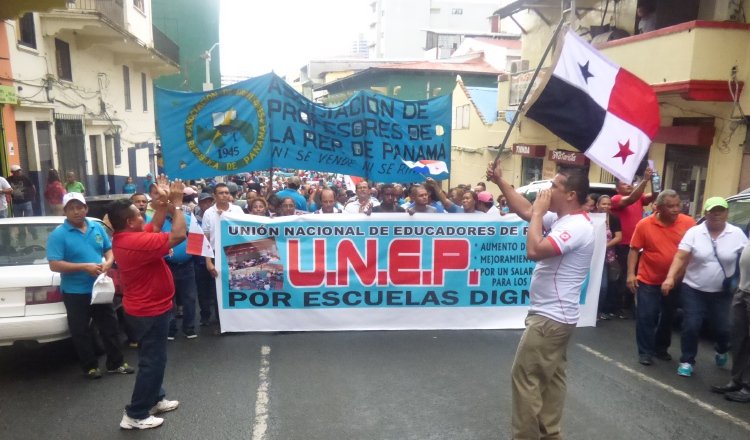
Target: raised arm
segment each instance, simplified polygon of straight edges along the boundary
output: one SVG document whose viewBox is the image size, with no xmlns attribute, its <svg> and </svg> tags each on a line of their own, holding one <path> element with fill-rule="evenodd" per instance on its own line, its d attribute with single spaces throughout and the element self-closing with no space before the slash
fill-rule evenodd
<svg viewBox="0 0 750 440">
<path fill-rule="evenodd" d="M 532 204 L 522 195 L 515 191 L 511 184 L 504 180 L 502 174 L 502 167 L 500 161 L 489 163 L 486 174 L 487 180 L 496 184 L 504 195 L 511 211 L 516 213 L 520 217 L 526 221 L 530 221 L 532 214 Z"/>
<path fill-rule="evenodd" d="M 627 196 L 620 198 L 617 204 L 617 208 L 623 208 L 634 203 L 641 198 L 644 193 L 645 189 L 647 183 L 651 181 L 652 173 L 651 168 L 646 168 L 643 180 L 636 185 L 631 193 Z"/>
</svg>

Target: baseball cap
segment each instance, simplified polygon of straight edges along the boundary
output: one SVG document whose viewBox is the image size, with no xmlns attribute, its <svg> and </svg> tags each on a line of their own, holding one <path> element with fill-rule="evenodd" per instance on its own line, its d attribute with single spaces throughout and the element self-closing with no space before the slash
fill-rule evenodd
<svg viewBox="0 0 750 440">
<path fill-rule="evenodd" d="M 199 195 L 198 200 L 199 202 L 205 200 L 209 199 L 214 200 L 214 198 L 212 194 L 203 192 Z"/>
<path fill-rule="evenodd" d="M 187 186 L 183 189 L 183 194 L 186 196 L 191 196 L 196 194 L 197 192 L 196 190 L 191 187 Z"/>
<path fill-rule="evenodd" d="M 488 191 L 482 191 L 477 194 L 478 201 L 485 202 L 485 203 L 494 201 L 493 200 L 493 195 Z"/>
<path fill-rule="evenodd" d="M 707 212 L 716 207 L 722 207 L 728 210 L 728 203 L 724 198 L 720 197 L 711 197 L 704 202 L 704 212 Z"/>
<path fill-rule="evenodd" d="M 63 207 L 67 206 L 68 203 L 73 200 L 76 200 L 80 202 L 86 206 L 86 202 L 84 197 L 83 194 L 76 192 L 69 192 L 64 195 L 63 200 Z"/>
<path fill-rule="evenodd" d="M 21 167 L 19 165 L 13 164 L 15 165 L 11 165 L 10 170 L 11 172 L 15 172 L 16 171 L 21 170 Z"/>
</svg>

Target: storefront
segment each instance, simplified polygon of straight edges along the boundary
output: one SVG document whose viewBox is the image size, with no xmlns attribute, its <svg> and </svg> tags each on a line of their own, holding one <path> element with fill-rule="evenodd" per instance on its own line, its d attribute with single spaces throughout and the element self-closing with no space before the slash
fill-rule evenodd
<svg viewBox="0 0 750 440">
<path fill-rule="evenodd" d="M 520 185 L 526 185 L 534 181 L 543 180 L 544 158 L 546 154 L 546 145 L 524 144 L 517 143 L 512 145 L 512 150 L 514 154 L 521 156 L 521 168 Z"/>
</svg>

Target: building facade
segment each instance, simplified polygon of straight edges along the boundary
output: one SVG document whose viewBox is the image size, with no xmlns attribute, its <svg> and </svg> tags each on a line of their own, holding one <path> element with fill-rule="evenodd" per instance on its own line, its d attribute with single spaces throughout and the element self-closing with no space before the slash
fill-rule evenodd
<svg viewBox="0 0 750 440">
<path fill-rule="evenodd" d="M 620 0 L 616 9 L 604 7 L 606 1 L 576 1 L 579 18 L 573 26 L 578 33 L 589 39 L 608 58 L 641 78 L 655 90 L 660 105 L 661 127 L 648 154 L 662 178 L 663 186 L 677 191 L 684 202 L 684 212 L 699 217 L 703 200 L 712 196 L 728 196 L 750 186 L 750 147 L 747 134 L 747 119 L 741 109 L 750 107 L 750 100 L 742 90 L 750 72 L 750 26 L 740 7 L 750 11 L 750 1 L 733 2 L 710 0 L 656 0 L 651 14 L 652 27 L 639 30 L 642 19 L 636 12 L 638 0 Z M 611 174 L 588 162 L 583 155 L 531 120 L 521 117 L 518 126 L 514 129 L 508 147 L 515 145 L 512 158 L 517 185 L 528 183 L 529 178 L 539 176 L 524 170 L 541 167 L 541 178 L 551 178 L 559 164 L 589 166 L 589 177 L 592 182 L 613 182 Z M 530 1 L 516 1 L 495 12 L 503 20 L 513 19 L 525 30 L 522 39 L 522 59 L 531 70 L 537 65 L 560 17 L 561 6 L 533 10 Z M 509 90 L 499 101 L 500 110 L 510 114 L 518 109 L 520 94 L 529 82 L 531 71 L 519 71 L 509 75 L 501 89 Z M 544 65 L 552 64 L 549 58 Z"/>
<path fill-rule="evenodd" d="M 167 89 L 189 91 L 202 91 L 206 80 L 206 52 L 210 51 L 208 62 L 211 89 L 221 87 L 220 53 L 221 47 L 215 44 L 219 43 L 219 22 L 220 0 L 181 0 L 177 2 L 173 0 L 152 0 L 152 18 L 154 26 L 159 32 L 155 32 L 154 36 L 155 40 L 160 39 L 162 34 L 175 43 L 175 48 L 178 52 L 179 57 L 180 73 L 173 75 L 165 75 L 156 79 L 155 85 Z"/>
<path fill-rule="evenodd" d="M 46 184 L 47 171 L 54 167 L 62 176 L 71 170 L 86 185 L 88 195 L 120 193 L 126 177 L 141 178 L 154 169 L 154 148 L 156 137 L 154 122 L 153 81 L 157 76 L 179 72 L 178 64 L 162 52 L 163 48 L 154 44 L 154 31 L 151 20 L 151 2 L 147 0 L 77 0 L 67 2 L 64 8 L 37 13 L 26 13 L 15 20 L 3 22 L 12 72 L 10 80 L 17 91 L 18 101 L 13 107 L 13 130 L 8 130 L 6 146 L 9 164 L 19 164 L 37 185 L 40 195 L 34 212 L 42 214 L 46 211 L 41 195 Z"/>
<path fill-rule="evenodd" d="M 432 32 L 435 39 L 445 34 L 440 42 L 447 51 L 448 57 L 451 48 L 455 49 L 461 43 L 460 34 L 449 36 L 447 31 L 462 31 L 471 32 L 484 31 L 490 27 L 490 17 L 499 3 L 495 0 L 452 1 L 440 0 L 372 0 L 370 4 L 371 12 L 370 29 L 368 34 L 370 53 L 370 58 L 423 58 L 425 49 L 429 49 L 428 32 Z"/>
</svg>

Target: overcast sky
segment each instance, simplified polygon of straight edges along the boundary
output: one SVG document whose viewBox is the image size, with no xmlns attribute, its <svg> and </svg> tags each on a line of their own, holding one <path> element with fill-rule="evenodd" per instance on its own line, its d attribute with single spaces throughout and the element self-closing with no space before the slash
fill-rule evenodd
<svg viewBox="0 0 750 440">
<path fill-rule="evenodd" d="M 311 59 L 329 58 L 348 54 L 359 33 L 363 33 L 366 39 L 369 28 L 370 9 L 368 0 L 221 0 L 220 33 L 221 67 L 222 75 L 237 76 L 257 76 L 273 70 L 281 76 L 292 73 L 296 74 L 301 66 Z"/>
</svg>

